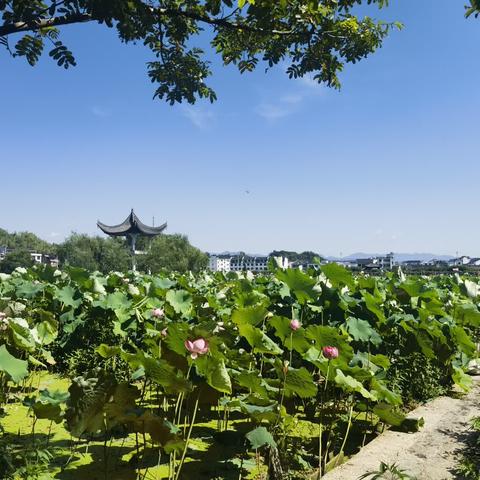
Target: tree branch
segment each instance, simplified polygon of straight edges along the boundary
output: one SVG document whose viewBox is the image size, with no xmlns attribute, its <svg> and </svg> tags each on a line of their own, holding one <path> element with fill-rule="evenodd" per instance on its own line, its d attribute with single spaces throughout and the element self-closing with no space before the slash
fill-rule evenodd
<svg viewBox="0 0 480 480">
<path fill-rule="evenodd" d="M 4 37 L 16 33 L 27 31 L 35 31 L 43 28 L 59 26 L 77 23 L 81 23 L 95 20 L 91 15 L 82 13 L 44 19 L 34 20 L 27 22 L 17 22 L 0 26 L 0 37 Z"/>
<path fill-rule="evenodd" d="M 159 16 L 176 17 L 181 17 L 209 24 L 213 26 L 262 34 L 268 34 L 289 35 L 295 32 L 291 30 L 275 30 L 277 29 L 268 30 L 248 25 L 228 21 L 226 18 L 217 18 L 195 12 L 175 9 L 150 9 Z M 33 20 L 26 22 L 17 22 L 0 26 L 0 37 L 4 37 L 9 35 L 26 31 L 32 31 L 44 28 L 86 22 L 97 20 L 89 14 L 85 13 L 78 13 L 53 18 Z"/>
</svg>

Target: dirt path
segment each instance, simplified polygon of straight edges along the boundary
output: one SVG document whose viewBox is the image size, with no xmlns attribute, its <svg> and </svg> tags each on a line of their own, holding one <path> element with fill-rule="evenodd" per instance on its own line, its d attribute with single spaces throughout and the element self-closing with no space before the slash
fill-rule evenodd
<svg viewBox="0 0 480 480">
<path fill-rule="evenodd" d="M 374 440 L 343 465 L 324 476 L 321 480 L 357 480 L 359 476 L 369 471 L 377 470 L 381 461 L 389 464 L 396 463 L 403 469 L 416 476 L 420 480 L 442 480 L 461 479 L 454 474 L 460 450 L 464 447 L 465 440 L 471 434 L 469 430 L 471 417 L 480 416 L 480 375 L 474 378 L 474 387 L 469 394 L 460 398 L 440 397 L 425 405 L 418 408 L 410 414 L 414 417 L 424 417 L 425 425 L 419 432 L 410 434 L 388 431 Z"/>
</svg>

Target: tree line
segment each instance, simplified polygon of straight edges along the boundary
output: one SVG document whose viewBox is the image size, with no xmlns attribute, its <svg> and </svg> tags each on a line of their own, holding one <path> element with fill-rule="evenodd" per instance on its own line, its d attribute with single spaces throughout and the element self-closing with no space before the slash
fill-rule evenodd
<svg viewBox="0 0 480 480">
<path fill-rule="evenodd" d="M 30 251 L 57 256 L 61 266 L 72 266 L 105 273 L 112 271 L 126 271 L 131 268 L 132 260 L 128 245 L 124 239 L 116 238 L 105 238 L 98 236 L 90 236 L 85 234 L 73 233 L 62 242 L 58 244 L 46 242 L 31 232 L 20 232 L 10 233 L 4 229 L 0 229 L 0 247 L 7 247 L 8 251 L 5 257 L 0 263 L 0 272 L 9 273 L 19 266 L 26 267 L 34 266 Z M 156 273 L 163 269 L 174 270 L 179 272 L 194 271 L 199 271 L 207 267 L 209 257 L 203 252 L 190 244 L 187 236 L 179 234 L 162 235 L 153 239 L 140 239 L 137 248 L 145 253 L 137 255 L 137 267 L 140 271 Z"/>
</svg>

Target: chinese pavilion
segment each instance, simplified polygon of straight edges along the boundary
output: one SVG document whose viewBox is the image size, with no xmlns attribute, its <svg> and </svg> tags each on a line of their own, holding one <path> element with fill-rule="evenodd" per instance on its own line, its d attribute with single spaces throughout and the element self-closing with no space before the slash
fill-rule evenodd
<svg viewBox="0 0 480 480">
<path fill-rule="evenodd" d="M 154 237 L 161 234 L 167 228 L 167 223 L 157 227 L 147 225 L 140 221 L 140 220 L 135 214 L 133 208 L 128 217 L 120 224 L 112 226 L 109 226 L 97 220 L 97 226 L 106 234 L 113 237 L 118 236 L 126 237 L 131 249 L 132 254 L 133 270 L 136 269 L 135 257 L 136 249 L 136 241 L 138 236 Z"/>
</svg>

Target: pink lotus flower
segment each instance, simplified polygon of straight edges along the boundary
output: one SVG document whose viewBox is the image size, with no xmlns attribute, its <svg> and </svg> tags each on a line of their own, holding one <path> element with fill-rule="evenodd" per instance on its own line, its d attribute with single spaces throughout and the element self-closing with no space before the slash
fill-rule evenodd
<svg viewBox="0 0 480 480">
<path fill-rule="evenodd" d="M 193 341 L 189 340 L 185 340 L 185 347 L 191 354 L 191 359 L 196 359 L 200 355 L 206 354 L 209 350 L 209 346 L 207 340 L 200 338 Z"/>
<path fill-rule="evenodd" d="M 162 318 L 164 315 L 164 310 L 160 308 L 156 308 L 152 310 L 152 316 L 158 318 Z"/>
<path fill-rule="evenodd" d="M 330 360 L 334 359 L 338 357 L 339 353 L 337 348 L 332 346 L 326 346 L 322 348 L 323 355 L 329 360 Z"/>
<path fill-rule="evenodd" d="M 290 326 L 291 330 L 295 331 L 299 329 L 301 326 L 301 324 L 299 320 L 297 319 L 292 319 L 290 322 Z"/>
</svg>

